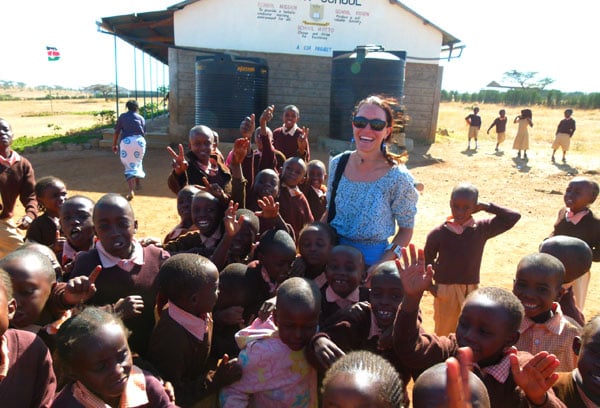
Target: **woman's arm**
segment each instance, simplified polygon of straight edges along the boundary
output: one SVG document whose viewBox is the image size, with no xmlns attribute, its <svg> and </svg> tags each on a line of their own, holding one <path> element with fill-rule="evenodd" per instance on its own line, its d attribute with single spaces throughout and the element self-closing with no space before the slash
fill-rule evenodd
<svg viewBox="0 0 600 408">
<path fill-rule="evenodd" d="M 413 234 L 413 228 L 407 228 L 399 227 L 398 230 L 391 243 L 399 247 L 408 247 Z M 385 252 L 379 262 L 385 262 L 383 261 L 393 260 L 397 258 L 396 254 L 394 250 L 396 247 L 394 247 L 386 251 Z"/>
</svg>

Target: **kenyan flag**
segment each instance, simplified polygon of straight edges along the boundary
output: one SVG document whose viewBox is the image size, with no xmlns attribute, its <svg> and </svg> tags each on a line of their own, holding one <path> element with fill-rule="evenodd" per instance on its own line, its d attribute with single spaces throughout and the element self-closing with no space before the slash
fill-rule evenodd
<svg viewBox="0 0 600 408">
<path fill-rule="evenodd" d="M 60 54 L 56 47 L 54 47 L 46 46 L 47 50 L 48 61 L 58 61 L 60 58 Z"/>
</svg>

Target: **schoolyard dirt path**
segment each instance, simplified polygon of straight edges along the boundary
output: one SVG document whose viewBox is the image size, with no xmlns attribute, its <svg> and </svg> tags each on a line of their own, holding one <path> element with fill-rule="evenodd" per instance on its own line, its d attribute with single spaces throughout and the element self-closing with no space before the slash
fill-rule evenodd
<svg viewBox="0 0 600 408">
<path fill-rule="evenodd" d="M 462 181 L 470 181 L 478 187 L 481 201 L 492 202 L 521 211 L 522 218 L 513 229 L 487 242 L 483 259 L 481 284 L 498 286 L 510 289 L 518 261 L 525 255 L 536 251 L 540 242 L 550 233 L 558 211 L 563 204 L 562 194 L 570 178 L 576 175 L 587 175 L 599 181 L 600 159 L 581 152 L 570 153 L 568 164 L 552 164 L 549 159 L 549 147 L 529 150 L 529 161 L 516 160 L 513 152 L 505 142 L 505 152 L 495 153 L 493 141 L 482 142 L 478 151 L 465 151 L 463 142 L 442 141 L 429 146 L 416 146 L 410 155 L 408 166 L 415 178 L 425 184 L 425 190 L 419 200 L 413 243 L 422 248 L 427 233 L 449 215 L 449 194 L 454 185 Z M 76 152 L 68 151 L 37 153 L 27 156 L 33 164 L 38 178 L 47 175 L 54 175 L 64 180 L 70 195 L 85 194 L 96 200 L 106 192 L 126 193 L 126 185 L 118 158 L 106 148 Z M 132 203 L 139 225 L 138 236 L 162 237 L 178 222 L 175 197 L 167 188 L 166 179 L 170 170 L 170 159 L 165 149 L 150 149 L 144 161 L 147 177 L 141 190 Z M 589 318 L 600 312 L 600 265 L 592 265 L 592 280 L 584 315 Z M 322 142 L 313 149 L 313 157 L 327 162 L 329 155 Z M 426 316 L 431 313 L 432 296 L 426 295 L 423 305 Z M 591 208 L 600 214 L 600 209 L 597 201 Z M 231 145 L 224 144 L 222 151 L 227 154 Z"/>
</svg>

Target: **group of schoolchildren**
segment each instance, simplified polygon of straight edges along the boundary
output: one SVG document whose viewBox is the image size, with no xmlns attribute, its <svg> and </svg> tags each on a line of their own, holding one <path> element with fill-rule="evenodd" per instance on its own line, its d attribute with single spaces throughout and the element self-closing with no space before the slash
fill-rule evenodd
<svg viewBox="0 0 600 408">
<path fill-rule="evenodd" d="M 450 196 L 451 216 L 428 234 L 424 249 L 403 248 L 401 258 L 367 268 L 361 251 L 338 243 L 335 231 L 320 219 L 326 209 L 325 163 L 310 159 L 308 129 L 298 127 L 299 111 L 293 104 L 284 108 L 283 126 L 271 132 L 267 124 L 273 117 L 273 105 L 262 112 L 256 130 L 254 114 L 241 121 L 240 137 L 227 157 L 218 150 L 217 135 L 206 126 L 195 126 L 189 133 L 189 152 L 170 150 L 174 165 L 167 184 L 177 195 L 178 225 L 159 243 L 135 238 L 137 223 L 131 204 L 119 194 L 105 194 L 96 203 L 84 196 L 67 196 L 66 183 L 55 177 L 44 177 L 21 194 L 23 204 L 29 190 L 44 213 L 30 222 L 26 244 L 0 258 L 0 405 L 52 407 L 249 407 L 401 407 L 462 406 L 521 407 L 587 407 L 600 405 L 600 316 L 586 320 L 582 314 L 592 261 L 600 260 L 600 222 L 589 208 L 599 193 L 597 182 L 585 177 L 572 178 L 564 195 L 564 203 L 550 237 L 517 264 L 512 291 L 478 285 L 485 241 L 512 228 L 521 219 L 518 211 L 479 201 L 477 187 L 467 183 L 457 184 Z M 452 357 L 471 356 L 460 368 L 471 401 L 449 403 Z M 435 334 L 424 331 L 419 303 L 427 290 L 434 295 Z M 0 151 L 3 169 L 9 167 L 13 152 L 9 147 Z M 411 403 L 406 384 L 415 379 Z M 472 217 L 477 212 L 489 213 L 491 217 Z"/>
<path fill-rule="evenodd" d="M 570 141 L 576 129 L 576 122 L 573 116 L 573 109 L 566 109 L 564 112 L 564 118 L 560 120 L 557 126 L 554 139 L 552 143 L 552 153 L 551 160 L 553 164 L 556 161 L 555 156 L 558 149 L 562 149 L 562 163 L 566 163 L 566 154 L 570 147 Z M 513 144 L 512 148 L 517 151 L 517 159 L 528 159 L 527 152 L 529 148 L 529 137 L 528 128 L 533 126 L 532 113 L 531 109 L 523 109 L 520 114 L 514 118 L 513 122 L 519 126 Z M 508 121 L 505 109 L 500 109 L 499 114 L 490 125 L 487 130 L 487 135 L 494 127 L 496 132 L 496 140 L 495 153 L 500 152 L 500 145 L 506 140 L 506 128 Z M 478 134 L 482 124 L 482 121 L 479 115 L 480 108 L 474 107 L 473 112 L 464 118 L 468 126 L 468 142 L 467 151 L 471 150 L 471 140 L 474 139 L 476 151 L 478 148 Z M 523 156 L 520 154 L 523 150 Z"/>
</svg>

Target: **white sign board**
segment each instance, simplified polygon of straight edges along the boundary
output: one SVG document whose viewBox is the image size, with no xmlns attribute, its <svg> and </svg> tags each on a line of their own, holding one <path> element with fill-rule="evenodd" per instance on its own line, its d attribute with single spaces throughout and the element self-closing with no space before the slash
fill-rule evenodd
<svg viewBox="0 0 600 408">
<path fill-rule="evenodd" d="M 407 57 L 428 58 L 439 58 L 443 34 L 437 29 L 397 4 L 392 4 L 386 0 L 200 0 L 174 12 L 175 45 L 212 49 L 295 54 L 331 57 L 333 50 L 352 50 L 358 45 L 374 44 L 381 45 L 388 50 L 407 50 Z"/>
</svg>

